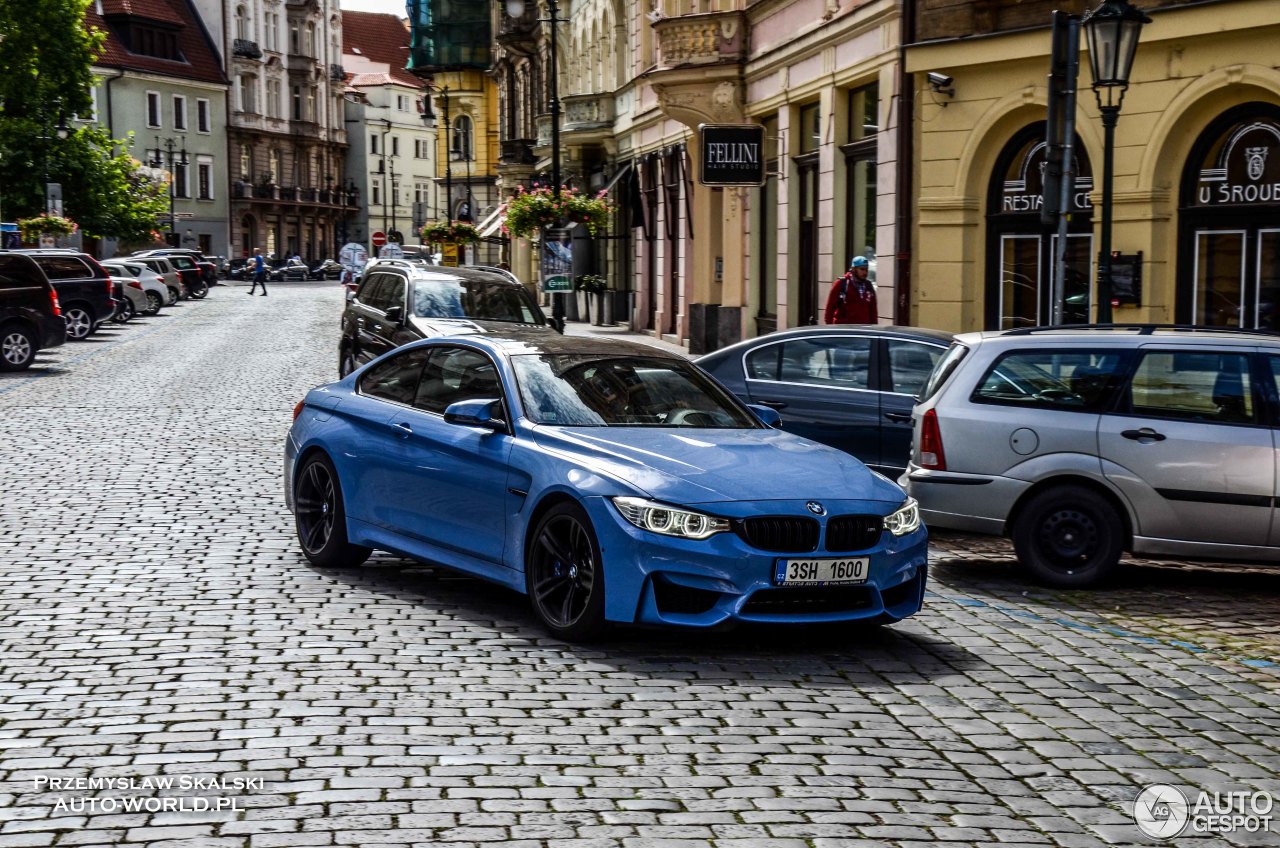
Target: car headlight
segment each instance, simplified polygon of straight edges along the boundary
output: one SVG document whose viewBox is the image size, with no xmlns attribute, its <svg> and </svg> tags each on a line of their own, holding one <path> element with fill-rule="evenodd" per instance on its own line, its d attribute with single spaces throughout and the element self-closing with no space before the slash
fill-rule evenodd
<svg viewBox="0 0 1280 848">
<path fill-rule="evenodd" d="M 641 529 L 665 535 L 700 540 L 730 529 L 729 520 L 690 510 L 677 508 L 644 499 L 632 497 L 616 497 L 611 500 L 620 513 L 632 524 Z"/>
<path fill-rule="evenodd" d="M 918 504 L 915 499 L 909 497 L 903 506 L 884 519 L 884 527 L 896 536 L 906 535 L 915 531 L 921 526 Z"/>
</svg>

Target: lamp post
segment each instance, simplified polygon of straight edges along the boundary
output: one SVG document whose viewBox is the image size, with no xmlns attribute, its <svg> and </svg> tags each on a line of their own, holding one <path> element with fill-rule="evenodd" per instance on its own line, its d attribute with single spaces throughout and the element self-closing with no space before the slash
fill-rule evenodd
<svg viewBox="0 0 1280 848">
<path fill-rule="evenodd" d="M 57 199 L 59 203 L 55 204 L 54 184 L 50 180 L 50 160 L 53 139 L 66 140 L 70 131 L 61 115 L 55 128 L 53 125 L 51 116 L 47 128 L 47 134 L 37 137 L 45 143 L 44 155 L 45 199 L 45 213 L 51 215 L 62 215 L 62 210 L 60 206 L 60 185 Z"/>
<path fill-rule="evenodd" d="M 189 163 L 185 144 L 178 150 L 178 143 L 171 137 L 167 138 L 162 141 L 160 137 L 156 136 L 157 147 L 147 152 L 152 156 L 151 166 L 157 168 L 163 167 L 167 164 L 171 177 L 169 185 L 170 213 L 168 242 L 173 246 L 180 246 L 172 243 L 177 240 L 175 203 L 176 193 L 176 166 L 186 167 Z"/>
<path fill-rule="evenodd" d="M 447 220 L 451 225 L 453 220 L 451 156 L 449 152 L 449 147 L 451 139 L 451 124 L 449 102 L 449 91 L 448 86 L 437 86 L 428 82 L 425 86 L 426 92 L 423 98 L 423 120 L 426 127 L 430 128 L 434 127 L 436 118 L 431 102 L 430 91 L 440 92 L 446 137 L 445 178 L 446 182 L 446 208 Z"/>
<path fill-rule="evenodd" d="M 1115 129 L 1125 93 L 1128 87 L 1134 58 L 1142 27 L 1152 20 L 1125 0 L 1105 0 L 1085 16 L 1081 24 L 1087 37 L 1094 90 L 1104 129 L 1104 152 L 1101 241 L 1098 292 L 1097 323 L 1112 323 L 1112 205 Z"/>
<path fill-rule="evenodd" d="M 552 168 L 553 195 L 558 201 L 561 191 L 560 121 L 561 115 L 561 106 L 558 91 L 558 25 L 561 21 L 558 17 L 558 0 L 546 0 L 548 13 L 548 18 L 539 20 L 550 24 L 549 43 L 548 98 L 551 126 Z M 552 295 L 552 317 L 563 327 L 565 311 L 561 293 L 557 292 Z M 505 0 L 505 11 L 511 18 L 521 18 L 525 12 L 525 0 Z M 543 237 L 545 241 L 546 234 L 544 229 Z"/>
</svg>

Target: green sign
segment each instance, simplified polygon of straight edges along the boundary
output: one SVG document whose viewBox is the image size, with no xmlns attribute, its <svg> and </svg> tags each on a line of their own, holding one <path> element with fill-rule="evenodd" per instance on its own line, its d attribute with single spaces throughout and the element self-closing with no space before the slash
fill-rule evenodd
<svg viewBox="0 0 1280 848">
<path fill-rule="evenodd" d="M 543 281 L 542 287 L 544 292 L 567 292 L 573 290 L 572 281 L 568 275 L 559 274 L 547 277 Z"/>
</svg>

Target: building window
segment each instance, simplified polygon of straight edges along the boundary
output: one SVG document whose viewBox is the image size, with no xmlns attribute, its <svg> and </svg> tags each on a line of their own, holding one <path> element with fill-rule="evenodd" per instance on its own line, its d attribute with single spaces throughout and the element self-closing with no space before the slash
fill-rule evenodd
<svg viewBox="0 0 1280 848">
<path fill-rule="evenodd" d="M 848 91 L 848 140 L 841 148 L 845 158 L 846 174 L 845 194 L 846 222 L 845 252 L 848 259 L 861 254 L 870 262 L 870 281 L 875 282 L 877 206 L 877 134 L 879 130 L 879 106 L 878 83 Z"/>
<path fill-rule="evenodd" d="M 277 149 L 270 150 L 269 165 L 269 171 L 268 175 L 270 183 L 275 184 L 279 183 L 282 166 L 282 157 L 281 152 Z"/>
<path fill-rule="evenodd" d="M 371 201 L 372 205 L 381 205 L 380 194 L 380 188 L 378 183 L 374 182 L 371 188 Z"/>
<path fill-rule="evenodd" d="M 293 54 L 301 54 L 301 33 L 299 23 L 295 20 L 291 20 L 289 25 L 290 31 L 289 52 Z"/>
<path fill-rule="evenodd" d="M 308 23 L 306 27 L 306 45 L 309 55 L 314 58 L 318 56 L 318 46 L 316 38 L 316 31 L 314 23 Z"/>
<path fill-rule="evenodd" d="M 207 133 L 211 132 L 210 100 L 205 99 L 197 99 L 197 130 L 201 133 Z"/>
<path fill-rule="evenodd" d="M 255 78 L 250 75 L 240 75 L 238 78 L 238 89 L 240 109 L 243 113 L 257 113 L 255 93 Z"/>
<path fill-rule="evenodd" d="M 799 136 L 799 150 L 800 154 L 817 151 L 821 145 L 821 121 L 820 104 L 814 103 L 800 108 L 798 126 Z"/>
<path fill-rule="evenodd" d="M 398 156 L 399 154 L 398 136 L 392 135 L 390 139 L 391 141 L 391 152 L 390 150 L 392 156 Z"/>
<path fill-rule="evenodd" d="M 190 198 L 190 191 L 188 175 L 188 164 L 174 163 L 173 166 L 174 193 L 176 197 L 183 198 Z"/>
<path fill-rule="evenodd" d="M 379 137 L 377 133 L 371 133 L 370 138 L 370 153 L 373 155 L 379 155 Z"/>
<path fill-rule="evenodd" d="M 161 128 L 161 121 L 160 94 L 157 92 L 146 91 L 147 125 L 150 128 Z"/>
<path fill-rule="evenodd" d="M 470 117 L 466 115 L 462 115 L 453 120 L 452 141 L 450 151 L 454 158 L 458 160 L 472 160 L 472 123 Z"/>
<path fill-rule="evenodd" d="M 279 15 L 273 12 L 266 15 L 265 40 L 266 49 L 273 51 L 279 51 Z"/>
<path fill-rule="evenodd" d="M 408 98 L 404 95 L 396 95 L 397 111 L 408 111 L 408 104 L 407 106 Z"/>
<path fill-rule="evenodd" d="M 879 87 L 877 82 L 870 85 L 848 91 L 848 142 L 856 141 L 873 136 L 879 131 Z"/>
<path fill-rule="evenodd" d="M 306 103 L 305 120 L 312 121 L 317 120 L 316 105 L 316 96 L 314 88 L 308 87 L 306 98 Z"/>
<path fill-rule="evenodd" d="M 250 151 L 248 145 L 241 146 L 240 157 L 240 176 L 243 181 L 251 181 L 252 168 Z"/>
<path fill-rule="evenodd" d="M 273 79 L 269 79 L 266 83 L 266 115 L 271 118 L 277 118 L 281 117 L 281 84 L 279 80 Z"/>
<path fill-rule="evenodd" d="M 76 120 L 92 122 L 97 120 L 98 101 L 97 92 L 97 87 L 94 86 L 89 89 L 89 93 L 91 104 L 87 111 L 76 116 Z"/>
<path fill-rule="evenodd" d="M 235 28 L 236 38 L 243 40 L 252 40 L 252 33 L 250 26 L 247 9 L 243 4 L 236 7 L 235 18 Z"/>
<path fill-rule="evenodd" d="M 212 164 L 207 162 L 201 162 L 197 164 L 197 187 L 199 199 L 206 200 L 213 200 L 212 187 Z"/>
<path fill-rule="evenodd" d="M 299 84 L 292 87 L 292 120 L 299 121 L 303 119 L 303 109 L 302 88 Z"/>
<path fill-rule="evenodd" d="M 765 142 L 764 151 L 766 182 L 758 191 L 759 202 L 756 214 L 756 228 L 760 235 L 758 277 L 759 281 L 757 294 L 758 302 L 756 319 L 758 334 L 762 335 L 778 328 L 776 312 L 778 300 L 777 247 L 779 186 L 778 181 L 779 162 L 778 119 L 775 114 L 763 120 Z"/>
<path fill-rule="evenodd" d="M 181 130 L 185 131 L 187 129 L 186 102 L 186 97 L 179 95 L 173 95 L 173 126 L 175 130 Z"/>
</svg>

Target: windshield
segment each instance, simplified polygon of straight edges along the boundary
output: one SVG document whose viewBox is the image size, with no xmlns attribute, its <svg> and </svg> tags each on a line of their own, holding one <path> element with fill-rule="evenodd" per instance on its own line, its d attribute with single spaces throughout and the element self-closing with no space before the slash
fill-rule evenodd
<svg viewBox="0 0 1280 848">
<path fill-rule="evenodd" d="M 464 318 L 532 324 L 545 324 L 542 314 L 524 287 L 496 281 L 477 281 L 451 278 L 414 281 L 413 287 L 413 311 L 416 316 L 430 318 Z"/>
<path fill-rule="evenodd" d="M 691 364 L 670 359 L 592 354 L 560 355 L 523 354 L 511 357 L 527 417 L 535 423 L 568 426 L 684 427 L 695 428 L 750 429 L 763 427 L 736 400 Z"/>
</svg>

